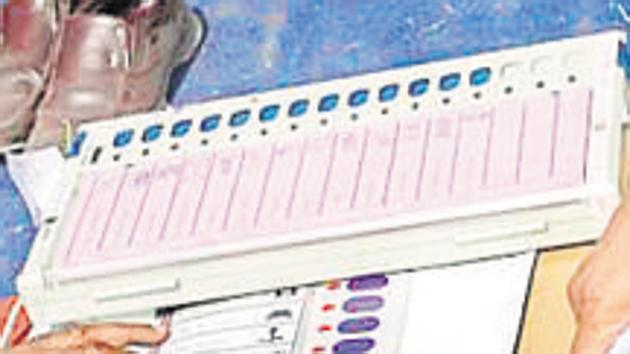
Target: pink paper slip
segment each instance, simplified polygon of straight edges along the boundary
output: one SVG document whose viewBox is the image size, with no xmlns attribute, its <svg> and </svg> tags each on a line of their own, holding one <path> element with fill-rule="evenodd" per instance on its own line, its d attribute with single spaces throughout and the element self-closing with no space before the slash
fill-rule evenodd
<svg viewBox="0 0 630 354">
<path fill-rule="evenodd" d="M 244 158 L 238 180 L 236 185 L 228 207 L 228 214 L 226 217 L 226 230 L 231 236 L 224 241 L 231 242 L 235 242 L 240 241 L 253 231 L 261 203 L 262 192 L 267 181 L 268 172 L 271 167 L 272 145 L 265 145 L 246 149 Z"/>
<path fill-rule="evenodd" d="M 388 207 L 397 210 L 407 209 L 412 207 L 415 203 L 419 194 L 419 190 L 423 168 L 426 157 L 427 132 L 429 132 L 430 122 L 425 119 L 419 118 L 401 120 L 399 124 L 398 141 L 396 148 L 389 182 L 385 199 Z"/>
<path fill-rule="evenodd" d="M 489 138 L 491 119 L 491 114 L 487 112 L 480 112 L 471 114 L 461 114 L 460 119 L 457 147 L 457 154 L 455 160 L 455 171 L 451 188 L 453 196 L 458 199 L 470 199 L 481 192 L 482 188 L 485 184 L 489 142 Z"/>
<path fill-rule="evenodd" d="M 214 166 L 214 156 L 197 156 L 190 158 L 180 158 L 182 169 L 180 172 L 176 195 L 171 206 L 168 219 L 161 237 L 165 242 L 172 243 L 176 243 L 181 239 L 189 238 L 193 235 L 199 209 L 202 201 L 206 199 L 207 185 Z"/>
<path fill-rule="evenodd" d="M 162 241 L 165 229 L 172 209 L 172 205 L 177 196 L 177 187 L 179 182 L 182 166 L 181 160 L 172 160 L 165 163 L 157 163 L 152 173 L 149 187 L 144 198 L 138 218 L 130 244 L 133 248 L 145 250 Z"/>
<path fill-rule="evenodd" d="M 339 133 L 336 144 L 329 179 L 325 193 L 324 206 L 324 215 L 330 217 L 334 217 L 348 213 L 352 207 L 357 193 L 357 184 L 364 158 L 367 140 L 366 132 L 362 127 L 354 130 Z"/>
<path fill-rule="evenodd" d="M 64 226 L 62 230 L 64 237 L 59 251 L 55 258 L 57 262 L 64 262 L 72 259 L 72 253 L 75 249 L 75 244 L 80 236 L 81 228 L 84 218 L 84 212 L 91 202 L 93 194 L 95 183 L 98 177 L 95 172 L 90 171 L 81 175 L 79 181 L 78 186 L 75 191 L 74 197 L 68 210 Z"/>
<path fill-rule="evenodd" d="M 499 102 L 494 108 L 494 111 L 491 117 L 487 171 L 486 185 L 489 190 L 510 187 L 514 187 L 517 182 L 524 113 L 522 101 L 515 99 L 511 99 Z"/>
<path fill-rule="evenodd" d="M 290 217 L 299 220 L 311 220 L 319 216 L 321 212 L 325 188 L 333 154 L 333 150 L 335 145 L 335 136 L 331 134 L 322 137 L 312 138 L 307 140 L 304 152 L 301 171 L 299 180 L 296 185 L 296 189 L 294 198 L 290 212 Z"/>
<path fill-rule="evenodd" d="M 397 123 L 386 123 L 373 128 L 367 132 L 368 136 L 367 142 L 359 176 L 356 196 L 352 204 L 353 209 L 362 211 L 381 208 L 385 205 L 386 192 L 389 186 L 390 179 L 399 132 L 399 127 Z"/>
<path fill-rule="evenodd" d="M 584 180 L 585 176 L 586 159 L 588 146 L 588 130 L 591 123 L 590 115 L 592 100 L 592 91 L 587 89 L 582 88 L 565 92 L 560 98 L 559 103 L 558 118 L 556 135 L 557 135 L 553 164 L 553 174 L 561 184 L 569 186 L 576 186 Z"/>
<path fill-rule="evenodd" d="M 280 140 L 189 155 L 170 157 L 161 160 L 83 173 L 64 222 L 63 235 L 56 261 L 68 267 L 89 263 L 95 264 L 132 257 L 159 257 L 163 253 L 224 246 L 249 249 L 287 242 L 288 236 L 304 231 L 317 235 L 317 230 L 366 221 L 373 222 L 400 213 L 418 213 L 500 198 L 518 197 L 535 191 L 574 187 L 584 183 L 591 120 L 592 90 L 577 88 L 561 93 L 538 94 L 525 100 L 509 99 L 460 111 L 413 117 L 390 118 L 310 136 L 292 135 Z"/>
<path fill-rule="evenodd" d="M 293 187 L 296 183 L 300 169 L 303 155 L 304 144 L 304 140 L 298 140 L 288 143 L 283 142 L 275 144 L 272 157 L 271 168 L 268 173 L 267 182 L 262 193 L 262 201 L 256 225 L 263 228 L 275 229 L 284 225 L 288 222 L 289 212 L 294 194 Z"/>
<path fill-rule="evenodd" d="M 213 167 L 203 191 L 204 195 L 204 199 L 200 205 L 199 209 L 195 211 L 194 224 L 193 222 L 194 237 L 203 239 L 209 242 L 218 242 L 224 232 L 227 222 L 229 209 L 234 197 L 244 160 L 244 152 L 240 149 L 221 150 L 215 154 Z"/>
<path fill-rule="evenodd" d="M 458 126 L 459 123 L 456 115 L 442 115 L 432 119 L 428 138 L 425 164 L 421 178 L 420 200 L 423 205 L 431 206 L 445 203 L 451 198 L 451 187 L 455 165 L 456 149 Z"/>
<path fill-rule="evenodd" d="M 99 245 L 99 249 L 108 252 L 114 252 L 125 251 L 130 247 L 136 228 L 139 218 L 145 204 L 145 199 L 149 190 L 155 164 L 146 164 L 130 168 L 126 172 L 125 179 L 119 193 L 116 206 L 111 215 L 109 222 L 109 226 Z"/>
<path fill-rule="evenodd" d="M 89 202 L 85 205 L 81 219 L 76 228 L 72 248 L 68 253 L 71 259 L 79 262 L 84 259 L 89 259 L 95 256 L 97 250 L 98 244 L 103 238 L 103 234 L 107 232 L 108 223 L 121 189 L 124 179 L 125 173 L 123 168 L 114 168 L 103 172 L 96 178 L 91 193 Z"/>
<path fill-rule="evenodd" d="M 521 153 L 519 168 L 519 183 L 524 186 L 529 187 L 538 187 L 549 181 L 552 173 L 552 159 L 555 142 L 554 140 L 555 134 L 558 102 L 557 97 L 547 94 L 535 96 L 525 101 L 525 113 L 523 127 Z"/>
</svg>

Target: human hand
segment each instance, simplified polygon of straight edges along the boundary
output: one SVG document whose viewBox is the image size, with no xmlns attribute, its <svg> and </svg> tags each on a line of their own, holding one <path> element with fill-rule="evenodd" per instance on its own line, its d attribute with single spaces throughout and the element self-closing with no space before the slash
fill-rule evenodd
<svg viewBox="0 0 630 354">
<path fill-rule="evenodd" d="M 104 324 L 100 325 L 77 326 L 64 331 L 48 334 L 38 338 L 26 344 L 11 349 L 8 354 L 117 354 L 126 353 L 125 348 L 129 345 L 135 344 L 156 346 L 164 342 L 168 338 L 169 332 L 167 324 L 154 328 L 147 325 Z"/>
<path fill-rule="evenodd" d="M 619 336 L 630 324 L 630 205 L 623 205 L 616 211 L 599 244 L 593 252 L 580 267 L 572 279 L 569 286 L 569 295 L 571 304 L 576 317 L 578 327 L 572 349 L 572 354 L 603 354 L 609 352 Z"/>
</svg>

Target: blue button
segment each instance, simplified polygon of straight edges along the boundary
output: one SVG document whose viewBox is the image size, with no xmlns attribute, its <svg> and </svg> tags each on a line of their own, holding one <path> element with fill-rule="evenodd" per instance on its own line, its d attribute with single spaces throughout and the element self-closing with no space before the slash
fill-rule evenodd
<svg viewBox="0 0 630 354">
<path fill-rule="evenodd" d="M 230 126 L 234 127 L 238 127 L 242 126 L 248 122 L 250 118 L 251 114 L 250 110 L 243 110 L 233 113 L 232 115 L 229 122 Z"/>
<path fill-rule="evenodd" d="M 309 104 L 309 101 L 305 99 L 301 99 L 296 101 L 292 103 L 289 109 L 289 116 L 294 117 L 298 117 L 303 115 L 307 112 Z"/>
<path fill-rule="evenodd" d="M 470 80 L 470 85 L 473 86 L 481 86 L 486 84 L 490 81 L 492 73 L 490 68 L 484 67 L 486 68 L 481 68 L 476 70 L 471 73 Z"/>
<path fill-rule="evenodd" d="M 161 135 L 163 129 L 163 125 L 152 125 L 145 129 L 143 133 L 142 140 L 146 143 L 154 141 L 158 139 Z"/>
<path fill-rule="evenodd" d="M 356 334 L 374 331 L 378 328 L 380 324 L 380 320 L 375 317 L 365 317 L 363 318 L 351 319 L 341 322 L 338 326 L 338 332 L 341 334 Z"/>
<path fill-rule="evenodd" d="M 351 279 L 348 283 L 348 289 L 352 291 L 361 291 L 376 290 L 381 289 L 387 286 L 390 280 L 384 275 L 370 275 L 368 276 L 359 277 Z"/>
<path fill-rule="evenodd" d="M 130 129 L 119 132 L 115 137 L 113 143 L 114 147 L 119 148 L 123 147 L 127 145 L 132 141 L 134 133 L 134 131 Z"/>
<path fill-rule="evenodd" d="M 362 354 L 374 348 L 376 344 L 375 340 L 371 338 L 360 338 L 358 339 L 354 339 L 344 340 L 334 345 L 333 350 L 333 354 Z"/>
<path fill-rule="evenodd" d="M 440 81 L 440 89 L 443 91 L 449 91 L 454 89 L 458 87 L 461 81 L 461 74 L 457 73 L 453 73 L 442 77 Z"/>
<path fill-rule="evenodd" d="M 278 105 L 271 105 L 265 107 L 260 111 L 260 115 L 259 118 L 261 122 L 269 122 L 275 120 L 278 116 L 280 108 L 280 106 Z"/>
<path fill-rule="evenodd" d="M 192 120 L 183 120 L 174 124 L 171 130 L 171 136 L 174 137 L 178 138 L 187 135 L 191 128 L 192 124 Z"/>
<path fill-rule="evenodd" d="M 221 116 L 217 114 L 210 116 L 202 120 L 200 127 L 201 131 L 205 133 L 210 132 L 216 130 L 219 126 L 221 118 Z"/>
<path fill-rule="evenodd" d="M 424 94 L 428 92 L 430 84 L 430 81 L 427 79 L 420 79 L 411 83 L 409 87 L 409 95 L 413 97 L 416 97 Z"/>
<path fill-rule="evenodd" d="M 356 91 L 350 95 L 349 102 L 348 102 L 351 107 L 357 107 L 363 105 L 368 102 L 369 95 L 369 91 L 364 89 Z"/>
<path fill-rule="evenodd" d="M 319 106 L 318 108 L 320 112 L 329 112 L 334 110 L 337 108 L 339 100 L 339 95 L 337 94 L 331 94 L 324 97 L 320 100 Z"/>
<path fill-rule="evenodd" d="M 383 298 L 379 296 L 364 296 L 360 297 L 355 297 L 350 299 L 345 302 L 343 306 L 343 310 L 348 313 L 353 313 L 372 312 L 377 311 L 383 308 L 385 302 Z"/>
<path fill-rule="evenodd" d="M 630 79 L 630 46 L 626 44 L 620 42 L 619 44 L 618 57 L 618 64 L 624 69 L 626 76 L 626 78 Z"/>
<path fill-rule="evenodd" d="M 392 101 L 397 97 L 399 90 L 399 85 L 393 84 L 392 85 L 388 85 L 381 88 L 379 94 L 379 98 L 381 102 L 387 102 Z"/>
<path fill-rule="evenodd" d="M 75 157 L 80 155 L 81 149 L 84 142 L 86 141 L 87 137 L 87 133 L 85 132 L 80 132 L 74 137 L 66 153 L 67 157 Z"/>
</svg>

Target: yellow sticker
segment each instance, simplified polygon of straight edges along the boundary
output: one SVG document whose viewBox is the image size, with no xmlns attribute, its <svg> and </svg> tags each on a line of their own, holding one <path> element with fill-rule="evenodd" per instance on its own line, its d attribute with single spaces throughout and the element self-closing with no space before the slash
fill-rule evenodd
<svg viewBox="0 0 630 354">
<path fill-rule="evenodd" d="M 65 120 L 63 121 L 62 122 L 62 133 L 60 139 L 62 140 L 58 143 L 60 143 L 60 147 L 62 151 L 68 153 L 69 150 L 72 144 L 73 132 L 73 127 L 70 120 Z"/>
</svg>

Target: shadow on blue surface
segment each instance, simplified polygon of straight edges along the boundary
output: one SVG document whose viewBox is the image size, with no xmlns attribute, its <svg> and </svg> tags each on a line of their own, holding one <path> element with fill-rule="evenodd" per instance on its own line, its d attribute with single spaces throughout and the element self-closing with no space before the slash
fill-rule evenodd
<svg viewBox="0 0 630 354">
<path fill-rule="evenodd" d="M 190 66 L 185 80 L 177 82 L 179 89 L 172 99 L 178 105 L 222 97 L 341 77 L 354 74 L 467 55 L 558 38 L 591 33 L 630 22 L 628 16 L 619 7 L 630 8 L 630 0 L 575 0 L 570 2 L 554 0 L 189 0 L 190 4 L 197 7 L 208 23 L 208 35 L 196 61 Z M 0 296 L 14 294 L 14 279 L 25 258 L 35 233 L 29 214 L 4 168 L 0 166 Z"/>
<path fill-rule="evenodd" d="M 627 5 L 628 1 L 578 0 L 568 2 L 553 0 L 266 0 L 192 0 L 190 4 L 199 7 L 209 23 L 209 36 L 202 49 L 199 57 L 190 70 L 190 74 L 175 97 L 175 104 L 205 101 L 212 98 L 241 94 L 346 76 L 354 74 L 467 55 L 564 37 L 590 33 L 623 24 L 617 5 Z"/>
<path fill-rule="evenodd" d="M 18 273 L 25 259 L 36 231 L 33 226 L 32 219 L 24 202 L 19 196 L 16 187 L 12 182 L 5 167 L 0 165 L 0 297 L 13 294 L 15 290 L 14 280 Z"/>
</svg>

